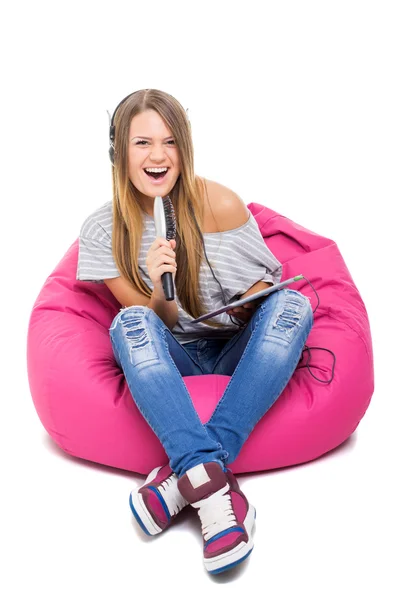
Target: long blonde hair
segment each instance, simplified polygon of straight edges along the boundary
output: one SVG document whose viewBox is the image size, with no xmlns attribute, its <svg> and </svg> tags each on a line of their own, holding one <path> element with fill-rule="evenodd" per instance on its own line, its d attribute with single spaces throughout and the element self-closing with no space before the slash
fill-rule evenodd
<svg viewBox="0 0 400 600">
<path fill-rule="evenodd" d="M 136 92 L 125 100 L 117 110 L 115 117 L 114 165 L 112 169 L 113 193 L 113 219 L 112 250 L 115 263 L 121 275 L 131 283 L 133 287 L 150 298 L 152 291 L 139 274 L 138 259 L 143 231 L 143 223 L 137 190 L 129 179 L 128 162 L 128 140 L 131 121 L 137 115 L 149 109 L 156 110 L 172 132 L 180 157 L 181 172 L 173 188 L 169 194 L 174 207 L 177 222 L 176 243 L 176 254 L 177 270 L 175 280 L 176 293 L 184 310 L 195 319 L 207 312 L 199 292 L 199 271 L 203 256 L 203 237 L 193 219 L 198 223 L 203 224 L 205 193 L 205 184 L 200 177 L 194 174 L 194 154 L 190 123 L 182 106 L 173 96 L 156 89 L 144 89 Z M 225 327 L 220 323 L 205 319 L 203 323 L 215 327 Z"/>
</svg>

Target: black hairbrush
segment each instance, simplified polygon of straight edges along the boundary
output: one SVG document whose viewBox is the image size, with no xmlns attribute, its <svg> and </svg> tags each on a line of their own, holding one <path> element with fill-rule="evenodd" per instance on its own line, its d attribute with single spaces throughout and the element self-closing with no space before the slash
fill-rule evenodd
<svg viewBox="0 0 400 600">
<path fill-rule="evenodd" d="M 154 219 L 156 232 L 156 236 L 165 238 L 168 241 L 176 238 L 176 220 L 174 208 L 171 200 L 169 196 L 162 197 L 157 195 L 154 202 Z M 174 287 L 173 276 L 171 272 L 164 272 L 161 277 L 165 297 L 167 301 L 174 300 Z"/>
</svg>

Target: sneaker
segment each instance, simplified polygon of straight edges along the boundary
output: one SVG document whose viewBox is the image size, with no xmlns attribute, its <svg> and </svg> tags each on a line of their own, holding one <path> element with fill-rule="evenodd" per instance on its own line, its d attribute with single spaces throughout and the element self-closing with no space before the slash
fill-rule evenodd
<svg viewBox="0 0 400 600">
<path fill-rule="evenodd" d="M 254 544 L 251 535 L 256 515 L 255 508 L 249 504 L 245 496 L 239 487 L 236 479 L 230 470 L 224 471 L 218 462 L 208 462 L 189 469 L 178 481 L 178 488 L 184 498 L 197 510 L 202 524 L 204 563 L 208 573 L 217 574 L 236 566 L 247 558 L 253 549 Z"/>
<path fill-rule="evenodd" d="M 129 503 L 133 514 L 143 531 L 148 535 L 155 535 L 167 528 L 176 516 L 188 503 L 179 492 L 177 485 L 178 478 L 168 464 L 164 466 L 156 467 L 148 476 L 144 484 L 130 493 Z"/>
</svg>

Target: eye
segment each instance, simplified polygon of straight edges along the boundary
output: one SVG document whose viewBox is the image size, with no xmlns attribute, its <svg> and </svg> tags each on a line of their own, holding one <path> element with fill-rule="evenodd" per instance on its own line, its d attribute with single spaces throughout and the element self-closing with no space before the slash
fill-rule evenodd
<svg viewBox="0 0 400 600">
<path fill-rule="evenodd" d="M 146 140 L 140 140 L 134 145 L 141 145 L 146 144 L 149 142 Z M 174 140 L 170 140 L 166 143 L 169 144 L 175 145 L 175 141 Z"/>
</svg>

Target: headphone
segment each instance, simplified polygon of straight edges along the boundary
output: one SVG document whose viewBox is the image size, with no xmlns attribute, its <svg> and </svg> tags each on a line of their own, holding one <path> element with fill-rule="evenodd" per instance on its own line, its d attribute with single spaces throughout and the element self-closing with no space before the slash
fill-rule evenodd
<svg viewBox="0 0 400 600">
<path fill-rule="evenodd" d="M 115 140 L 115 131 L 114 118 L 117 111 L 121 104 L 122 104 L 131 96 L 137 92 L 133 92 L 121 100 L 115 109 L 113 114 L 110 120 L 109 131 L 109 144 L 110 142 L 109 151 L 109 155 L 112 165 L 114 165 L 115 148 L 114 144 Z"/>
</svg>

